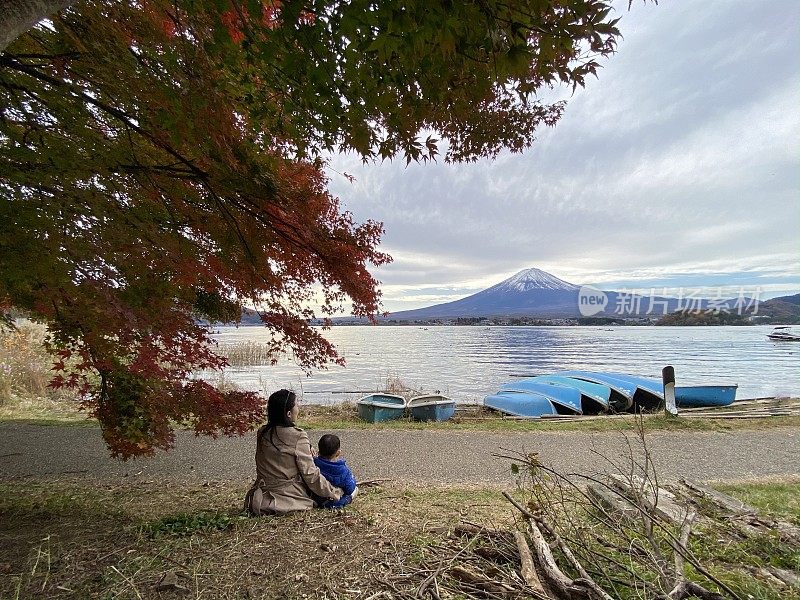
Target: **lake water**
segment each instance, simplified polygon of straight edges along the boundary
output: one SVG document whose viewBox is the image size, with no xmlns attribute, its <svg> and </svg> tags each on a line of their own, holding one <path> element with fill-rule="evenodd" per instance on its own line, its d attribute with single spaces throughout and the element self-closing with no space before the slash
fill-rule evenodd
<svg viewBox="0 0 800 600">
<path fill-rule="evenodd" d="M 410 388 L 427 392 L 439 390 L 462 402 L 480 402 L 485 395 L 495 392 L 501 384 L 517 378 L 548 373 L 562 369 L 608 370 L 660 378 L 662 367 L 669 364 L 675 366 L 677 384 L 739 384 L 737 399 L 787 395 L 800 396 L 800 343 L 771 341 L 766 338 L 772 326 L 734 327 L 523 327 L 441 326 L 424 328 L 415 326 L 337 326 L 324 333 L 347 359 L 347 367 L 333 366 L 308 377 L 290 360 L 283 359 L 277 366 L 228 367 L 224 377 L 243 389 L 268 393 L 284 386 L 304 393 L 304 401 L 323 404 L 356 399 L 359 390 L 373 391 L 384 388 L 389 377 L 397 377 Z M 259 342 L 268 340 L 266 329 L 258 327 L 221 328 L 214 336 L 221 346 L 244 341 Z"/>
</svg>

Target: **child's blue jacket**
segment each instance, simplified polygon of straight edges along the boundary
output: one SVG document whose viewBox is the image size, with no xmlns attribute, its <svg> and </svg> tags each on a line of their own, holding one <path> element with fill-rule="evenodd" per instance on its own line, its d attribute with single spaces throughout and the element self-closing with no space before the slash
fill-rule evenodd
<svg viewBox="0 0 800 600">
<path fill-rule="evenodd" d="M 339 501 L 330 500 L 322 505 L 326 508 L 340 508 L 352 502 L 351 494 L 356 487 L 356 481 L 350 469 L 343 458 L 333 461 L 320 457 L 315 457 L 314 461 L 317 466 L 324 477 L 334 486 L 342 489 L 343 493 Z"/>
</svg>

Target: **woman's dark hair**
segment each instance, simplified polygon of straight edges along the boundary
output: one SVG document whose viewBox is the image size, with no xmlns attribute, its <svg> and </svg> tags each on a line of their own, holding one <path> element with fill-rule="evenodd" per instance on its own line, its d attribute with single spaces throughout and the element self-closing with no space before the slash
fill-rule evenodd
<svg viewBox="0 0 800 600">
<path fill-rule="evenodd" d="M 267 423 L 261 431 L 261 435 L 269 433 L 269 441 L 277 450 L 278 448 L 273 439 L 273 434 L 276 434 L 276 427 L 289 427 L 294 426 L 294 422 L 292 422 L 286 414 L 296 405 L 296 395 L 291 390 L 281 389 L 270 395 L 267 402 Z M 279 433 L 277 438 L 281 439 Z"/>
<path fill-rule="evenodd" d="M 293 409 L 296 403 L 296 395 L 291 391 L 286 389 L 282 389 L 275 392 L 268 398 L 267 409 L 268 427 L 283 426 L 294 426 L 294 424 L 287 416 L 287 412 Z"/>
<path fill-rule="evenodd" d="M 331 458 L 340 448 L 340 441 L 339 437 L 333 434 L 325 434 L 319 439 L 318 446 L 319 455 L 324 458 Z"/>
</svg>

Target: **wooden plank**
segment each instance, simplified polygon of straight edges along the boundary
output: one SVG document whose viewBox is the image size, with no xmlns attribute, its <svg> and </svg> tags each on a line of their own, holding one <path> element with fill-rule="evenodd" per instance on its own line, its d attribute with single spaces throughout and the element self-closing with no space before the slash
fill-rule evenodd
<svg viewBox="0 0 800 600">
<path fill-rule="evenodd" d="M 608 512 L 616 514 L 628 522 L 633 522 L 640 519 L 640 513 L 636 507 L 622 497 L 606 488 L 600 484 L 592 484 L 587 487 L 587 493 Z"/>
<path fill-rule="evenodd" d="M 712 488 L 694 481 L 685 479 L 680 479 L 683 485 L 697 494 L 708 499 L 727 512 L 737 516 L 754 516 L 758 514 L 757 509 L 739 500 Z"/>
<path fill-rule="evenodd" d="M 684 415 L 685 418 L 733 418 L 740 417 L 757 418 L 777 416 L 791 416 L 800 414 L 800 411 L 782 410 L 776 410 L 774 411 L 742 411 L 719 413 L 694 413 L 690 415 Z"/>
<path fill-rule="evenodd" d="M 796 544 L 800 544 L 800 527 L 786 521 L 770 519 L 759 514 L 758 509 L 730 496 L 699 483 L 683 479 L 681 483 L 692 491 L 711 502 L 728 514 L 728 518 L 739 530 L 742 534 L 749 537 L 765 530 L 777 532 L 781 539 Z"/>
</svg>

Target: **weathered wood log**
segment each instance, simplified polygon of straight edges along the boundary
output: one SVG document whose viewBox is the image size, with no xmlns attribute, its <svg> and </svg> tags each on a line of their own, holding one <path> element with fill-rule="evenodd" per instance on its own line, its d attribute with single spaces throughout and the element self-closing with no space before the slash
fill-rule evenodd
<svg viewBox="0 0 800 600">
<path fill-rule="evenodd" d="M 521 532 L 515 530 L 514 535 L 520 558 L 521 565 L 520 574 L 527 585 L 537 592 L 547 596 L 547 594 L 541 582 L 536 571 L 527 541 Z"/>
<path fill-rule="evenodd" d="M 785 521 L 767 518 L 760 515 L 758 509 L 739 500 L 700 483 L 684 479 L 680 482 L 686 487 L 713 504 L 719 509 L 724 512 L 729 520 L 743 536 L 748 537 L 762 533 L 766 530 L 776 531 L 782 540 L 800 544 L 800 527 Z"/>
<path fill-rule="evenodd" d="M 615 474 L 609 474 L 609 486 L 635 503 L 639 502 L 643 504 L 641 508 L 654 513 L 660 517 L 676 525 L 682 525 L 687 517 L 688 509 L 678 503 L 674 494 L 660 487 L 654 492 L 651 485 L 637 477 L 630 478 Z"/>
<path fill-rule="evenodd" d="M 640 518 L 640 512 L 628 501 L 601 485 L 595 484 L 587 486 L 587 493 L 601 506 L 607 511 L 617 515 L 626 521 L 630 522 L 634 522 Z"/>
<path fill-rule="evenodd" d="M 573 600 L 577 598 L 590 598 L 589 591 L 584 587 L 575 585 L 574 581 L 563 573 L 558 566 L 552 554 L 549 544 L 534 521 L 529 521 L 528 526 L 534 551 L 537 557 L 537 563 L 548 588 L 551 593 L 561 600 Z"/>
<path fill-rule="evenodd" d="M 796 588 L 800 588 L 800 577 L 792 571 L 775 567 L 767 567 L 767 571 L 774 577 L 781 581 L 785 584 Z"/>
</svg>

